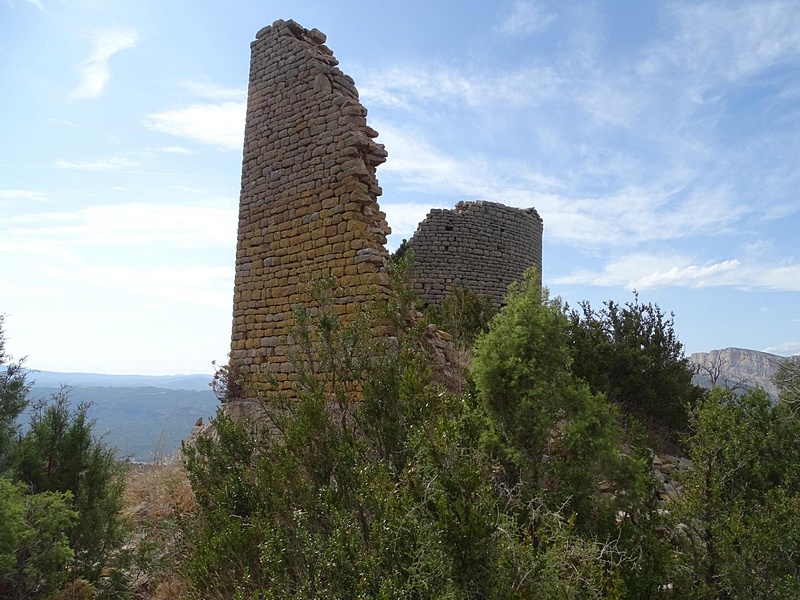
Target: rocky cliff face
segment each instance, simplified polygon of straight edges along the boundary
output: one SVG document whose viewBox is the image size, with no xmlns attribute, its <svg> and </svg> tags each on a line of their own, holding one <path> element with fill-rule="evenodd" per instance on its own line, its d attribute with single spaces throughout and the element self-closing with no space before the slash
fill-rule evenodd
<svg viewBox="0 0 800 600">
<path fill-rule="evenodd" d="M 761 387 L 771 396 L 776 399 L 778 395 L 778 391 L 772 380 L 777 369 L 784 357 L 759 351 L 736 348 L 727 348 L 719 350 L 713 350 L 707 353 L 694 353 L 689 358 L 689 362 L 697 366 L 698 373 L 695 377 L 695 384 L 710 388 L 713 383 L 725 387 L 736 387 L 746 389 Z"/>
</svg>

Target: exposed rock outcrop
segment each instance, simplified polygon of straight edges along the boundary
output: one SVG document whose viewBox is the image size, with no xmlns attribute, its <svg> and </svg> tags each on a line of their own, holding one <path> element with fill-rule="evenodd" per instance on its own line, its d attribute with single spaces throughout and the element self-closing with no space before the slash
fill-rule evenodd
<svg viewBox="0 0 800 600">
<path fill-rule="evenodd" d="M 724 387 L 742 389 L 763 388 L 772 398 L 777 399 L 778 395 L 778 390 L 772 380 L 784 357 L 759 351 L 737 348 L 726 348 L 719 350 L 713 350 L 707 353 L 694 353 L 689 358 L 689 362 L 697 367 L 698 371 L 694 381 L 698 385 L 709 388 L 714 384 Z"/>
</svg>

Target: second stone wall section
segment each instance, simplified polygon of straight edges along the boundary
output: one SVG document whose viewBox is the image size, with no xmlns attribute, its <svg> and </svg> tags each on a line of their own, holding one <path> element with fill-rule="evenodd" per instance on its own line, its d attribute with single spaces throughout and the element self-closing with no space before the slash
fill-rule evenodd
<svg viewBox="0 0 800 600">
<path fill-rule="evenodd" d="M 492 202 L 459 202 L 454 210 L 433 209 L 419 227 L 407 245 L 414 253 L 414 287 L 425 303 L 437 305 L 450 293 L 458 287 L 466 287 L 478 294 L 489 296 L 495 309 L 501 306 L 509 284 L 520 279 L 529 267 L 536 267 L 541 273 L 543 221 L 534 208 L 519 209 Z"/>
</svg>

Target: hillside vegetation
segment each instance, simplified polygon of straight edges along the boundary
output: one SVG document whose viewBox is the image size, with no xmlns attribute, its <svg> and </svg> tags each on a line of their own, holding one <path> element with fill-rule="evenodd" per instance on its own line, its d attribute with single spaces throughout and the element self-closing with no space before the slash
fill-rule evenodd
<svg viewBox="0 0 800 600">
<path fill-rule="evenodd" d="M 318 285 L 315 304 L 295 312 L 297 400 L 271 394 L 262 397 L 260 419 L 233 422 L 220 409 L 212 435 L 202 436 L 184 450 L 183 463 L 129 472 L 125 499 L 126 546 L 110 533 L 102 563 L 87 565 L 75 535 L 83 510 L 68 486 L 26 489 L 19 463 L 28 434 L 13 425 L 26 394 L 23 374 L 7 356 L 3 411 L 3 488 L 15 528 L 0 541 L 0 598 L 12 597 L 8 582 L 31 572 L 30 539 L 51 539 L 51 562 L 35 566 L 43 583 L 34 597 L 283 598 L 794 598 L 800 595 L 800 391 L 800 362 L 787 360 L 779 373 L 780 400 L 774 404 L 759 390 L 741 394 L 718 387 L 706 393 L 691 384 L 692 373 L 673 330 L 673 319 L 654 305 L 606 303 L 599 311 L 585 305 L 575 310 L 550 297 L 533 272 L 510 290 L 504 310 L 490 318 L 482 302 L 465 291 L 423 320 L 409 291 L 397 282 L 394 296 L 347 327 L 325 301 L 327 281 Z M 653 449 L 684 453 L 692 463 L 679 477 L 683 494 L 667 498 L 653 476 Z M 225 404 L 256 394 L 239 388 L 234 369 L 222 369 L 216 384 Z M 43 522 L 35 518 L 39 493 L 50 493 L 61 520 Z M 432 336 L 431 319 L 456 334 L 440 361 L 445 334 Z M 393 329 L 391 338 L 371 338 L 376 324 Z M 111 498 L 122 497 L 113 477 L 105 482 Z"/>
<path fill-rule="evenodd" d="M 68 388 L 69 404 L 74 407 L 83 404 L 88 405 L 87 417 L 94 421 L 94 431 L 110 447 L 116 449 L 118 458 L 143 463 L 151 463 L 176 454 L 180 449 L 181 440 L 186 438 L 197 420 L 213 416 L 218 405 L 218 401 L 206 381 L 204 390 L 173 389 L 147 386 L 132 387 L 76 386 Z M 30 398 L 47 398 L 59 393 L 61 388 L 40 385 L 40 375 L 34 374 L 36 381 L 29 393 Z"/>
</svg>

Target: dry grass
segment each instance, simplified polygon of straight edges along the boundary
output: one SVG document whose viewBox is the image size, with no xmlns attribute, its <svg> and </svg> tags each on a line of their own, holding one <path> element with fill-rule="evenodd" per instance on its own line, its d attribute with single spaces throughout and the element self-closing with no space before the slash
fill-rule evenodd
<svg viewBox="0 0 800 600">
<path fill-rule="evenodd" d="M 177 514 L 193 513 L 197 506 L 195 498 L 184 467 L 179 457 L 174 457 L 163 464 L 143 465 L 132 465 L 127 473 L 124 500 L 123 514 L 136 525 L 148 523 L 152 524 Z"/>
<path fill-rule="evenodd" d="M 126 476 L 123 515 L 130 521 L 133 535 L 126 549 L 134 558 L 134 592 L 136 598 L 152 600 L 175 600 L 188 597 L 191 589 L 191 584 L 180 569 L 186 546 L 185 533 L 180 524 L 196 512 L 197 503 L 184 467 L 178 456 L 161 464 L 141 465 L 131 465 Z"/>
</svg>

